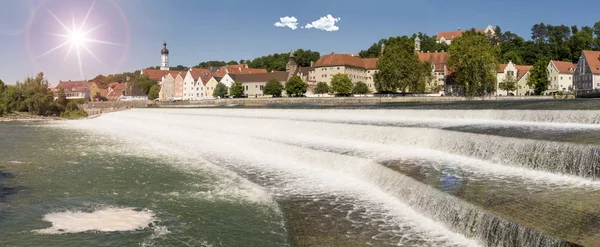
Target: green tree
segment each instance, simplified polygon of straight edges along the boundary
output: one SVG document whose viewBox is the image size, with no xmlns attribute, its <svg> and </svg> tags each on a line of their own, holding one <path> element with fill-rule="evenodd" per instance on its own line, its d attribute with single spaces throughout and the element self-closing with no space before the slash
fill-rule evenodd
<svg viewBox="0 0 600 247">
<path fill-rule="evenodd" d="M 56 103 L 64 107 L 66 107 L 68 103 L 68 100 L 64 91 L 64 88 L 59 88 L 58 92 L 58 96 L 56 100 Z"/>
<path fill-rule="evenodd" d="M 28 112 L 38 115 L 47 115 L 51 114 L 49 111 L 51 106 L 54 101 L 53 96 L 48 86 L 48 81 L 44 78 L 44 74 L 41 72 L 35 77 L 28 77 L 23 84 L 24 94 L 25 92 L 25 104 L 27 107 Z"/>
<path fill-rule="evenodd" d="M 285 90 L 289 97 L 298 97 L 303 95 L 307 92 L 308 84 L 301 79 L 301 78 L 297 76 L 292 76 L 285 85 Z"/>
<path fill-rule="evenodd" d="M 160 85 L 156 84 L 150 88 L 148 95 L 148 99 L 150 100 L 154 100 L 158 98 L 159 97 L 160 89 Z"/>
<path fill-rule="evenodd" d="M 238 98 L 244 95 L 244 87 L 242 83 L 243 82 L 234 82 L 229 90 L 230 91 L 230 95 L 236 98 Z"/>
<path fill-rule="evenodd" d="M 431 74 L 431 66 L 421 63 L 418 57 L 414 52 L 414 41 L 405 36 L 390 41 L 384 50 L 383 54 L 377 64 L 379 71 L 374 74 L 375 87 L 378 92 L 395 92 L 400 91 L 405 92 L 408 90 L 412 92 L 424 92 L 428 78 L 422 77 Z"/>
<path fill-rule="evenodd" d="M 549 60 L 539 60 L 533 67 L 529 72 L 527 80 L 528 80 L 527 85 L 529 86 L 533 86 L 535 95 L 540 95 L 547 90 L 550 83 L 548 76 L 547 65 L 549 64 Z"/>
<path fill-rule="evenodd" d="M 142 76 L 138 76 L 132 81 L 133 85 L 135 85 L 142 91 L 147 95 L 149 94 L 152 87 L 156 85 L 158 85 L 158 81 L 153 79 L 151 79 L 147 76 L 149 75 L 140 75 Z"/>
<path fill-rule="evenodd" d="M 360 81 L 356 83 L 353 88 L 352 91 L 353 94 L 358 94 L 362 95 L 367 94 L 371 91 L 370 90 L 366 84 L 366 83 Z"/>
<path fill-rule="evenodd" d="M 517 81 L 515 77 L 511 75 L 507 75 L 499 85 L 499 89 L 506 91 L 507 94 L 505 95 L 509 95 L 509 92 L 514 91 L 517 89 Z"/>
<path fill-rule="evenodd" d="M 352 93 L 353 85 L 352 81 L 351 80 L 348 76 L 347 74 L 335 74 L 331 80 L 331 91 L 334 93 L 342 95 L 348 95 Z"/>
<path fill-rule="evenodd" d="M 229 65 L 237 65 L 238 63 L 238 62 L 233 60 L 231 61 L 230 61 L 226 64 Z"/>
<path fill-rule="evenodd" d="M 329 93 L 330 89 L 327 83 L 325 82 L 318 82 L 315 88 L 314 89 L 313 93 L 316 94 L 320 94 L 320 95 Z"/>
<path fill-rule="evenodd" d="M 460 37 L 452 41 L 449 51 L 448 66 L 450 70 L 454 71 L 455 82 L 464 88 L 464 94 L 469 97 L 476 96 L 484 96 L 495 92 L 497 80 L 496 71 L 498 67 L 498 59 L 500 52 L 499 46 L 491 45 L 487 36 L 471 30 L 466 32 Z"/>
<path fill-rule="evenodd" d="M 270 79 L 266 84 L 263 90 L 263 93 L 266 95 L 271 95 L 274 97 L 281 97 L 283 89 L 283 87 L 282 83 L 277 80 L 278 79 L 272 78 L 274 79 Z"/>
<path fill-rule="evenodd" d="M 219 82 L 216 86 L 213 92 L 213 97 L 219 98 L 223 98 L 227 95 L 228 91 L 228 90 L 227 86 L 222 83 Z"/>
</svg>

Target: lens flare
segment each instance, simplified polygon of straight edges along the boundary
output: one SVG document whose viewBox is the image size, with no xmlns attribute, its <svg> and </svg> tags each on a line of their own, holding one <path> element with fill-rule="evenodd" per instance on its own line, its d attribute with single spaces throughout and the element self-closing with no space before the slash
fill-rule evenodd
<svg viewBox="0 0 600 247">
<path fill-rule="evenodd" d="M 102 27 L 102 24 L 93 27 L 89 29 L 85 29 L 86 22 L 93 11 L 95 3 L 94 1 L 87 12 L 84 19 L 79 26 L 77 25 L 74 16 L 72 19 L 72 26 L 68 27 L 65 23 L 52 12 L 49 9 L 48 12 L 57 22 L 63 28 L 65 32 L 60 34 L 52 33 L 48 34 L 66 39 L 63 42 L 38 56 L 37 58 L 40 58 L 50 54 L 63 47 L 69 45 L 69 48 L 66 54 L 65 61 L 73 51 L 75 51 L 78 63 L 81 78 L 84 79 L 83 65 L 81 57 L 81 50 L 84 50 L 91 56 L 100 63 L 102 63 L 100 59 L 92 52 L 88 46 L 88 44 L 93 43 L 108 45 L 113 45 L 122 46 L 122 44 L 101 40 L 89 38 L 87 35 Z"/>
</svg>

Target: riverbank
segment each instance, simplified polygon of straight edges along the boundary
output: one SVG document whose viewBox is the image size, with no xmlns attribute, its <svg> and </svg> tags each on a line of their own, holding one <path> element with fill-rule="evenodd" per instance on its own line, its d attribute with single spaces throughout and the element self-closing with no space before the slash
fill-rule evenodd
<svg viewBox="0 0 600 247">
<path fill-rule="evenodd" d="M 11 122 L 15 121 L 24 122 L 31 122 L 48 121 L 63 120 L 62 118 L 58 117 L 50 117 L 34 115 L 29 113 L 16 112 L 18 113 L 12 113 L 5 116 L 1 116 L 0 118 L 0 122 Z"/>
</svg>

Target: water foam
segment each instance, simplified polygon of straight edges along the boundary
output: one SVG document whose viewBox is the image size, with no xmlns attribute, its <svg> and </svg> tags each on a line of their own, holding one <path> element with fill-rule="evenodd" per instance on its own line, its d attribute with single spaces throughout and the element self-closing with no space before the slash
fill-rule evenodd
<svg viewBox="0 0 600 247">
<path fill-rule="evenodd" d="M 53 227 L 37 230 L 33 231 L 40 234 L 58 234 L 77 233 L 94 231 L 97 232 L 113 232 L 134 231 L 143 229 L 148 227 L 155 219 L 154 212 L 147 210 L 137 210 L 133 208 L 106 208 L 100 209 L 93 212 L 69 211 L 53 213 L 48 214 L 44 216 L 44 220 L 51 223 Z"/>
</svg>

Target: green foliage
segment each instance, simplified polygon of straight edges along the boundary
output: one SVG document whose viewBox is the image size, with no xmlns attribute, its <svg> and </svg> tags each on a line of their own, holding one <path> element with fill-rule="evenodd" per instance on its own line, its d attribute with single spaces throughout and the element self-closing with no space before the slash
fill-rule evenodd
<svg viewBox="0 0 600 247">
<path fill-rule="evenodd" d="M 412 41 L 417 37 L 419 37 L 421 41 L 421 51 L 428 51 L 432 52 L 439 51 L 447 51 L 448 47 L 445 43 L 436 43 L 436 36 L 429 36 L 420 32 L 412 35 Z M 359 55 L 363 58 L 375 58 L 381 56 L 381 51 L 384 44 L 386 47 L 394 43 L 398 43 L 398 41 L 403 39 L 406 37 L 397 37 L 391 37 L 387 39 L 382 39 L 377 43 L 375 43 L 366 50 L 359 51 Z M 411 45 L 411 50 L 414 50 L 414 41 Z"/>
<path fill-rule="evenodd" d="M 160 85 L 156 84 L 150 88 L 148 95 L 148 99 L 150 100 L 154 100 L 158 98 L 159 97 L 160 89 Z"/>
<path fill-rule="evenodd" d="M 68 101 L 64 91 L 64 88 L 59 88 L 58 92 L 58 96 L 56 102 L 57 103 L 63 107 L 66 107 L 68 103 Z"/>
<path fill-rule="evenodd" d="M 287 94 L 291 97 L 295 96 L 296 97 L 304 95 L 307 92 L 308 84 L 301 79 L 300 77 L 296 76 L 292 77 L 292 79 L 291 77 L 285 85 L 285 90 Z"/>
<path fill-rule="evenodd" d="M 254 68 L 258 68 L 265 69 L 268 71 L 276 70 L 277 71 L 285 71 L 287 63 L 289 59 L 289 53 L 277 53 L 265 56 L 256 58 L 251 61 L 247 61 L 249 67 Z M 317 61 L 320 57 L 320 53 L 309 50 L 297 49 L 299 50 L 294 51 L 294 58 L 296 62 L 300 66 L 305 67 L 310 66 L 311 61 Z"/>
<path fill-rule="evenodd" d="M 169 67 L 169 70 L 174 71 L 188 71 L 189 69 L 190 68 L 182 65 L 178 65 L 174 67 Z M 160 70 L 161 67 L 159 66 L 154 66 L 152 67 L 147 68 L 149 69 L 156 70 Z M 121 81 L 120 83 L 122 83 Z"/>
<path fill-rule="evenodd" d="M 528 86 L 534 86 L 534 91 L 535 95 L 540 95 L 547 90 L 550 83 L 548 76 L 547 66 L 550 61 L 544 60 L 539 60 L 533 67 L 529 72 L 528 78 Z"/>
<path fill-rule="evenodd" d="M 347 95 L 351 93 L 353 88 L 353 84 L 351 80 L 348 76 L 347 74 L 335 74 L 332 79 L 331 82 L 331 91 L 334 93 L 343 95 Z"/>
<path fill-rule="evenodd" d="M 156 85 L 158 85 L 158 81 L 153 79 L 150 79 L 147 75 L 143 74 L 145 75 L 141 75 L 134 78 L 132 83 L 136 86 L 147 95 L 149 94 L 152 87 Z"/>
<path fill-rule="evenodd" d="M 274 97 L 280 97 L 282 93 L 283 89 L 283 85 L 278 80 L 273 78 L 274 79 L 270 79 L 266 84 L 263 90 L 263 93 L 266 95 L 271 95 Z"/>
<path fill-rule="evenodd" d="M 316 94 L 325 94 L 329 93 L 330 89 L 327 83 L 325 82 L 318 82 L 315 88 L 314 89 L 313 93 Z"/>
<path fill-rule="evenodd" d="M 499 89 L 505 91 L 506 91 L 507 94 L 505 95 L 509 95 L 509 92 L 517 90 L 517 81 L 515 77 L 510 75 L 507 75 L 499 85 Z"/>
<path fill-rule="evenodd" d="M 230 91 L 230 95 L 236 98 L 238 98 L 244 95 L 244 87 L 242 83 L 243 82 L 234 82 L 229 90 Z"/>
<path fill-rule="evenodd" d="M 394 40 L 390 45 L 386 45 L 384 52 L 377 65 L 379 71 L 374 74 L 375 87 L 378 92 L 395 92 L 399 91 L 406 92 L 406 90 L 413 92 L 424 92 L 428 78 L 430 82 L 431 67 L 425 63 L 421 63 L 418 57 L 414 52 L 414 41 L 405 36 Z"/>
<path fill-rule="evenodd" d="M 496 88 L 496 84 L 497 80 L 496 71 L 498 67 L 498 58 L 500 54 L 500 46 L 492 45 L 486 35 L 477 33 L 473 31 L 467 31 L 460 37 L 452 41 L 449 51 L 448 66 L 450 70 L 454 71 L 455 82 L 464 88 L 465 95 L 469 97 L 476 96 L 484 96 L 493 93 Z"/>
<path fill-rule="evenodd" d="M 78 109 L 72 110 L 67 109 L 60 115 L 62 118 L 71 119 L 77 119 L 81 118 L 88 117 L 88 113 L 86 111 Z"/>
<path fill-rule="evenodd" d="M 35 78 L 30 77 L 26 79 L 23 85 L 25 99 L 24 100 L 28 112 L 33 114 L 40 115 L 50 115 L 49 108 L 54 100 L 53 95 L 48 87 L 48 83 L 46 79 L 44 79 L 44 75 L 41 71 Z"/>
<path fill-rule="evenodd" d="M 276 70 L 277 71 L 285 71 L 287 62 L 288 62 L 290 53 L 289 55 L 288 51 L 283 53 L 276 53 L 256 58 L 253 60 L 248 60 L 240 59 L 239 64 L 246 63 L 250 68 L 254 68 L 265 69 L 268 71 Z M 320 53 L 309 50 L 297 49 L 299 50 L 294 51 L 295 60 L 298 65 L 304 67 L 310 66 L 311 61 L 313 62 L 317 61 L 320 57 Z M 202 68 L 219 67 L 227 65 L 233 65 L 238 64 L 238 62 L 234 61 L 227 62 L 223 61 L 210 61 L 206 62 L 201 62 L 193 68 Z"/>
<path fill-rule="evenodd" d="M 228 90 L 227 86 L 222 83 L 218 83 L 215 88 L 213 92 L 213 97 L 219 98 L 223 98 L 227 95 L 228 91 Z"/>
<path fill-rule="evenodd" d="M 370 90 L 367 85 L 363 82 L 360 81 L 355 84 L 353 90 L 352 88 L 352 93 L 355 94 L 367 94 L 371 91 Z"/>
</svg>

